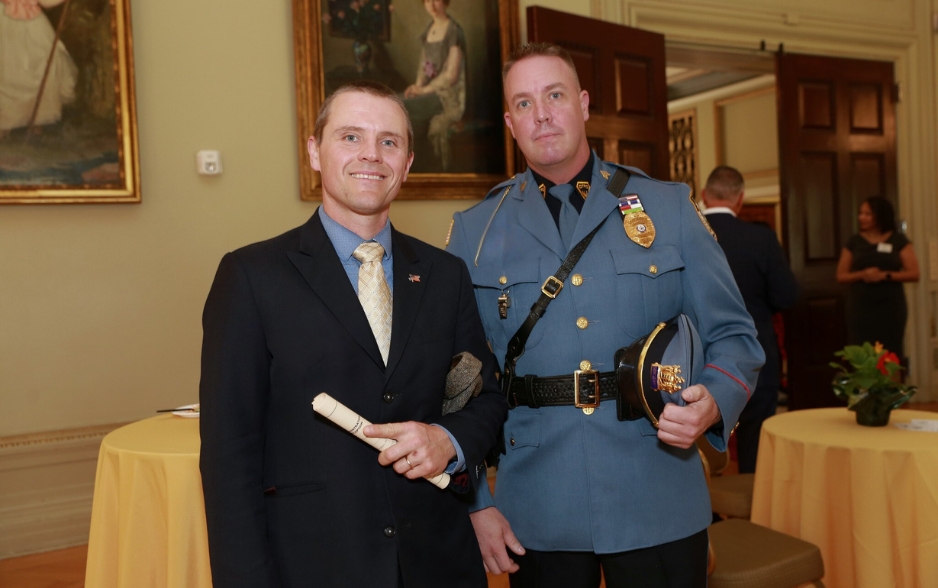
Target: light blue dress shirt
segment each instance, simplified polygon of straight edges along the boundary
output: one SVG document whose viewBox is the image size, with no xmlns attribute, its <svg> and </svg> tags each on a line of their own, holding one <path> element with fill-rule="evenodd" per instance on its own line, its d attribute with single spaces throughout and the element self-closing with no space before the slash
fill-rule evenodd
<svg viewBox="0 0 938 588">
<path fill-rule="evenodd" d="M 357 295 L 358 292 L 358 278 L 361 262 L 353 256 L 355 249 L 362 243 L 367 241 L 329 217 L 324 208 L 320 206 L 319 213 L 324 229 L 338 255 L 343 266 Z M 389 288 L 393 296 L 393 276 L 392 235 L 389 219 L 379 233 L 371 240 L 380 243 L 385 251 L 382 261 L 382 265 Z M 434 424 L 446 432 L 456 450 L 457 456 L 455 462 L 451 462 L 445 471 L 449 474 L 463 470 L 465 462 L 464 455 L 454 436 L 444 427 Z"/>
</svg>

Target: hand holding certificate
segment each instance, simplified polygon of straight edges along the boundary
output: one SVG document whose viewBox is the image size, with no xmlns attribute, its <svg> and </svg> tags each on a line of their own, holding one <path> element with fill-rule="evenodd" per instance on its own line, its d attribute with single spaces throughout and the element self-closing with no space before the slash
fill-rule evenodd
<svg viewBox="0 0 938 588">
<path fill-rule="evenodd" d="M 333 398 L 328 393 L 320 393 L 313 400 L 312 405 L 314 411 L 380 451 L 384 450 L 397 443 L 394 439 L 366 437 L 363 432 L 364 427 L 370 425 L 371 423 Z M 437 476 L 425 478 L 439 488 L 444 489 L 449 485 L 450 475 L 443 473 Z"/>
</svg>

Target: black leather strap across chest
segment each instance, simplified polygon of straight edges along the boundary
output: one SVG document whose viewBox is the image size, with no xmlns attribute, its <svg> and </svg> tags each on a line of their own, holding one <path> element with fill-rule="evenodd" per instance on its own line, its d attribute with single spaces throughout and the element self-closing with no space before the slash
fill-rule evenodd
<svg viewBox="0 0 938 588">
<path fill-rule="evenodd" d="M 543 283 L 539 297 L 532 306 L 526 319 L 508 342 L 501 382 L 510 406 L 521 404 L 532 406 L 558 405 L 558 397 L 544 398 L 543 404 L 534 394 L 536 389 L 555 390 L 559 382 L 552 381 L 549 386 L 542 387 L 537 385 L 539 380 L 544 379 L 533 376 L 526 377 L 528 384 L 525 388 L 532 393 L 517 397 L 518 384 L 512 385 L 515 375 L 516 362 L 524 353 L 526 343 L 537 322 L 544 314 L 550 302 L 556 298 L 563 288 L 564 283 L 596 234 L 605 223 L 605 218 L 591 232 L 572 248 L 558 270 Z M 630 173 L 620 168 L 615 173 L 606 188 L 617 198 L 620 196 L 630 177 Z M 560 404 L 574 404 L 572 393 L 567 401 L 563 393 L 564 399 Z M 572 380 L 572 376 L 555 376 L 550 379 L 565 378 Z"/>
</svg>

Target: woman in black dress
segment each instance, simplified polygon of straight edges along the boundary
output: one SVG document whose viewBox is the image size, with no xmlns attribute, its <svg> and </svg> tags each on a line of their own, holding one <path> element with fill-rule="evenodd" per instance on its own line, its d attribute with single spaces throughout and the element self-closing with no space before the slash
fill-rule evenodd
<svg viewBox="0 0 938 588">
<path fill-rule="evenodd" d="M 911 242 L 901 233 L 897 232 L 893 207 L 887 199 L 877 196 L 868 197 L 860 206 L 858 216 L 859 232 L 850 239 L 842 251 L 837 270 L 837 282 L 850 284 L 847 303 L 848 344 L 858 344 L 879 342 L 904 360 L 903 340 L 907 316 L 907 307 L 902 282 L 917 282 L 921 272 Z"/>
</svg>

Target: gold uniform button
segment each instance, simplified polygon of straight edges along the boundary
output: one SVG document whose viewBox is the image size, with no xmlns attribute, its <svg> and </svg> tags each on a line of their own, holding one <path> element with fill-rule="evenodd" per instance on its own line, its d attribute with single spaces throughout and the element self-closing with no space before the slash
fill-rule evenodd
<svg viewBox="0 0 938 588">
<path fill-rule="evenodd" d="M 656 265 L 651 265 L 649 269 L 650 273 L 652 274 L 656 274 L 658 271 L 658 269 Z"/>
<path fill-rule="evenodd" d="M 582 360 L 579 365 L 579 369 L 582 371 L 586 371 L 591 370 L 592 365 L 590 361 L 588 360 Z"/>
<path fill-rule="evenodd" d="M 516 441 L 513 437 L 511 438 L 510 438 L 509 442 L 511 446 L 515 446 L 516 445 Z"/>
<path fill-rule="evenodd" d="M 507 277 L 505 276 L 501 276 L 499 279 L 499 283 L 503 285 L 507 283 Z"/>
<path fill-rule="evenodd" d="M 584 279 L 583 279 L 582 275 L 578 274 L 574 274 L 571 279 L 571 283 L 575 286 L 579 286 L 583 284 Z"/>
<path fill-rule="evenodd" d="M 589 322 L 585 317 L 581 317 L 577 319 L 576 323 L 577 327 L 581 329 L 586 329 L 588 326 Z"/>
</svg>

